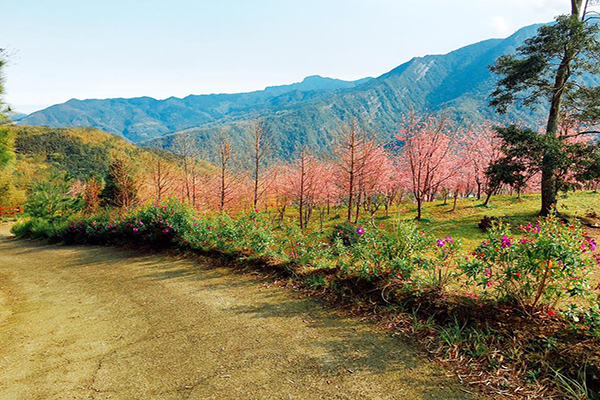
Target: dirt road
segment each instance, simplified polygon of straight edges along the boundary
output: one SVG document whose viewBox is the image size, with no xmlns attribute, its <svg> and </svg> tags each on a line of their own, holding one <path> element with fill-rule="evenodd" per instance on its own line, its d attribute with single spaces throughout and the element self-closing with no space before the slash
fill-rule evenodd
<svg viewBox="0 0 600 400">
<path fill-rule="evenodd" d="M 303 298 L 285 289 L 273 288 L 258 278 L 214 266 L 215 261 L 180 260 L 160 255 L 139 255 L 132 251 L 111 248 L 55 246 L 9 238 L 7 226 L 0 226 L 0 399 L 380 399 L 471 399 L 438 369 L 401 341 L 375 331 L 366 324 L 338 315 L 319 301 Z"/>
</svg>

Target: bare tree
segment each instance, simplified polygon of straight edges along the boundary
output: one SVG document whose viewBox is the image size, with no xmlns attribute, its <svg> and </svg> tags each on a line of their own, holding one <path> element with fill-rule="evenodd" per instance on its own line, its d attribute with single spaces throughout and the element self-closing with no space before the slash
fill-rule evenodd
<svg viewBox="0 0 600 400">
<path fill-rule="evenodd" d="M 180 155 L 183 173 L 183 196 L 188 202 L 194 206 L 197 204 L 197 191 L 199 182 L 198 175 L 198 166 L 199 150 L 195 138 L 190 135 L 184 134 L 180 134 L 174 139 L 173 148 L 174 152 Z"/>
<path fill-rule="evenodd" d="M 219 211 L 223 212 L 226 205 L 230 200 L 229 196 L 232 188 L 232 183 L 229 177 L 232 158 L 230 141 L 228 137 L 223 137 L 219 144 L 218 158 L 219 176 Z"/>
<path fill-rule="evenodd" d="M 347 206 L 347 221 L 351 222 L 354 204 L 356 203 L 356 219 L 358 219 L 364 183 L 363 174 L 367 165 L 370 154 L 376 146 L 374 142 L 370 140 L 366 132 L 357 128 L 356 123 L 353 119 L 350 124 L 346 126 L 339 138 L 336 152 L 339 158 L 338 167 L 338 174 L 337 181 L 341 191 L 346 194 Z"/>
<path fill-rule="evenodd" d="M 152 185 L 154 189 L 155 195 L 156 200 L 160 201 L 164 196 L 173 186 L 175 182 L 175 176 L 170 165 L 164 161 L 161 157 L 157 157 L 157 158 L 153 165 L 152 172 Z"/>
<path fill-rule="evenodd" d="M 271 148 L 266 128 L 262 121 L 257 121 L 255 124 L 252 136 L 252 168 L 253 190 L 253 205 L 254 209 L 258 209 L 258 203 L 268 188 L 269 184 L 269 180 L 264 176 L 263 172 L 266 166 L 267 157 L 269 156 Z"/>
</svg>

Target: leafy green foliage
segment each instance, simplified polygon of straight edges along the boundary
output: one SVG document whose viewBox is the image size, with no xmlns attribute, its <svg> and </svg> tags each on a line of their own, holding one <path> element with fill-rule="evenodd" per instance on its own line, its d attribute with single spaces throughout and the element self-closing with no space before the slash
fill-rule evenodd
<svg viewBox="0 0 600 400">
<path fill-rule="evenodd" d="M 540 305 L 552 308 L 565 297 L 584 297 L 590 295 L 589 275 L 597 266 L 598 258 L 592 255 L 596 246 L 595 241 L 585 234 L 577 220 L 565 225 L 554 214 L 533 225 L 521 226 L 524 237 L 519 240 L 514 239 L 506 225 L 499 223 L 488 231 L 488 240 L 484 241 L 462 265 L 462 269 L 470 281 L 483 289 L 484 294 L 498 297 L 504 300 L 515 301 L 525 309 L 535 308 Z"/>
<path fill-rule="evenodd" d="M 501 150 L 504 155 L 488 166 L 487 173 L 492 189 L 497 188 L 504 184 L 519 190 L 525 187 L 528 180 L 534 175 L 542 172 L 543 168 L 548 167 L 555 171 L 556 182 L 555 187 L 557 191 L 564 191 L 577 188 L 577 186 L 600 178 L 600 146 L 598 142 L 582 143 L 571 143 L 553 135 L 541 134 L 530 129 L 512 125 L 507 127 L 500 127 L 496 129 L 501 142 Z"/>
<path fill-rule="evenodd" d="M 25 212 L 32 217 L 50 220 L 63 220 L 73 214 L 81 210 L 84 205 L 83 200 L 80 195 L 75 196 L 70 194 L 71 186 L 70 180 L 65 174 L 53 171 L 47 179 L 42 179 L 35 184 L 32 189 L 25 207 Z"/>
<path fill-rule="evenodd" d="M 15 148 L 15 139 L 13 133 L 6 127 L 0 125 L 0 169 L 4 168 L 16 157 L 14 152 Z"/>
<path fill-rule="evenodd" d="M 491 68 L 494 73 L 502 75 L 492 96 L 491 105 L 497 108 L 501 113 L 506 113 L 510 105 L 521 101 L 527 106 L 537 106 L 540 101 L 549 102 L 555 94 L 555 81 L 558 69 L 567 61 L 570 66 L 568 70 L 570 80 L 566 81 L 561 89 L 564 101 L 563 106 L 570 115 L 581 121 L 595 121 L 600 114 L 600 93 L 597 87 L 582 85 L 582 78 L 587 74 L 600 74 L 597 60 L 600 56 L 599 25 L 592 23 L 586 23 L 577 17 L 563 15 L 556 18 L 556 23 L 541 26 L 535 36 L 528 38 L 515 54 L 501 56 Z"/>
</svg>

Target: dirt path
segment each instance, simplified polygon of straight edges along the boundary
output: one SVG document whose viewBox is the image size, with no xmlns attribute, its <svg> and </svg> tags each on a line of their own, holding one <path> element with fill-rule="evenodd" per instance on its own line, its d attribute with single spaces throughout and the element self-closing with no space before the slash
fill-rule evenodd
<svg viewBox="0 0 600 400">
<path fill-rule="evenodd" d="M 203 263 L 157 255 L 138 255 L 131 251 L 110 248 L 57 246 L 10 239 L 6 226 L 0 228 L 0 399 L 360 399 L 460 399 L 469 397 L 440 371 L 400 341 L 375 331 L 365 324 L 337 315 L 319 301 L 302 298 L 286 290 L 274 288 L 252 276 L 210 266 L 209 260 Z"/>
</svg>

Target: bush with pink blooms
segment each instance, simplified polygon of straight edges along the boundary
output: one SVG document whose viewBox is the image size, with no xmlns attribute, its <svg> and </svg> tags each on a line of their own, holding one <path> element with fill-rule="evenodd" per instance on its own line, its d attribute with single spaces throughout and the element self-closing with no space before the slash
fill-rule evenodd
<svg viewBox="0 0 600 400">
<path fill-rule="evenodd" d="M 587 297 L 591 294 L 589 278 L 592 270 L 598 266 L 599 258 L 593 254 L 596 244 L 583 230 L 579 222 L 574 220 L 566 224 L 553 215 L 536 223 L 519 227 L 523 236 L 518 239 L 513 236 L 507 225 L 500 223 L 494 225 L 488 232 L 488 239 L 483 242 L 460 264 L 469 284 L 474 284 L 480 288 L 483 296 L 491 297 L 506 301 L 514 301 L 525 310 L 534 310 L 541 307 L 550 310 L 554 309 L 564 298 Z"/>
</svg>

